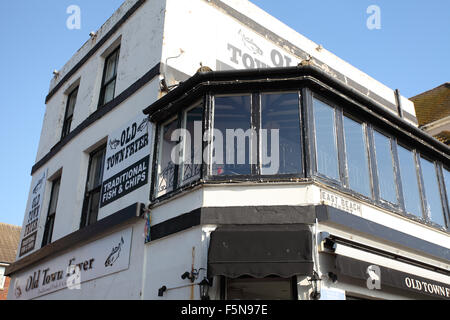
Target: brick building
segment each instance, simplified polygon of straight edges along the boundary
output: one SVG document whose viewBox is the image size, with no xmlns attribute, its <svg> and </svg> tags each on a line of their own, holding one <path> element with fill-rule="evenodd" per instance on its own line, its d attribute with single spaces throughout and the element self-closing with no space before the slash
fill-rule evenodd
<svg viewBox="0 0 450 320">
<path fill-rule="evenodd" d="M 6 300 L 8 293 L 10 278 L 5 276 L 4 275 L 6 267 L 15 261 L 16 254 L 19 241 L 20 237 L 21 228 L 16 226 L 0 223 L 0 300 Z"/>
</svg>

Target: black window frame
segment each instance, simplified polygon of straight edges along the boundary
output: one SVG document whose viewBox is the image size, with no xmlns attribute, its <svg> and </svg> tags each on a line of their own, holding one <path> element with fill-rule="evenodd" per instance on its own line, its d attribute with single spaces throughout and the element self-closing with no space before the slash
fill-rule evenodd
<svg viewBox="0 0 450 320">
<path fill-rule="evenodd" d="M 73 116 L 78 96 L 79 88 L 79 86 L 77 86 L 68 94 L 67 99 L 65 112 L 61 136 L 61 140 L 62 140 L 67 136 L 70 134 L 72 128 L 71 128 L 73 120 Z M 72 99 L 75 94 L 74 100 L 75 98 L 75 100 L 72 113 L 69 117 L 68 115 L 69 107 Z"/>
<path fill-rule="evenodd" d="M 61 176 L 60 176 L 52 180 L 52 185 L 48 210 L 47 215 L 41 247 L 45 246 L 52 243 L 52 241 L 54 226 L 57 210 L 57 203 L 59 200 L 59 195 L 61 183 Z M 56 201 L 54 211 L 52 211 L 52 204 L 56 195 Z M 57 192 L 55 195 L 55 187 L 58 186 Z"/>
<path fill-rule="evenodd" d="M 120 57 L 120 46 L 119 46 L 113 50 L 104 60 L 103 74 L 102 78 L 101 87 L 98 105 L 98 109 L 102 107 L 111 101 L 114 100 L 115 95 L 115 91 L 117 84 L 117 73 Z M 115 67 L 115 73 L 113 77 L 107 81 L 105 83 L 106 77 L 106 73 L 109 59 L 111 59 L 115 54 L 116 56 Z M 110 101 L 106 102 L 104 101 L 105 99 L 106 88 L 113 82 L 115 82 L 114 87 L 113 93 L 113 97 Z"/>
<path fill-rule="evenodd" d="M 102 180 L 105 161 L 106 151 L 106 143 L 93 151 L 89 155 L 89 162 L 87 174 L 85 190 L 82 211 L 80 222 L 80 229 L 84 228 L 97 222 L 98 220 L 98 214 L 100 206 L 101 200 Z M 102 159 L 102 163 L 100 167 L 101 172 L 99 181 L 99 185 L 94 186 L 92 189 L 89 189 L 90 179 L 93 162 L 94 157 L 103 152 Z M 92 198 L 96 193 L 100 193 L 98 204 L 96 205 L 97 209 L 97 215 L 95 221 L 91 221 L 92 219 L 91 215 L 92 213 L 91 209 Z"/>
</svg>

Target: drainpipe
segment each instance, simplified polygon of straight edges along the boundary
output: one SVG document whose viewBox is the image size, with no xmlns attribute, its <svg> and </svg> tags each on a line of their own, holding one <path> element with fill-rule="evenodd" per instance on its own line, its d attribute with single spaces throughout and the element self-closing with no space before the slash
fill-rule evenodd
<svg viewBox="0 0 450 320">
<path fill-rule="evenodd" d="M 395 91 L 396 103 L 397 101 L 398 116 L 401 118 L 403 118 L 403 113 L 401 101 L 401 97 L 399 89 L 396 89 Z"/>
</svg>

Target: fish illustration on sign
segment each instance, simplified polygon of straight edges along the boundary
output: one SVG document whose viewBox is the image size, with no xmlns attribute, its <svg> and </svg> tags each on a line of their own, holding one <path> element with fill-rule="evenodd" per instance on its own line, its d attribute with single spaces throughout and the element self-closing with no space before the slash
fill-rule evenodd
<svg viewBox="0 0 450 320">
<path fill-rule="evenodd" d="M 240 30 L 238 34 L 242 36 L 242 38 L 244 45 L 254 53 L 254 54 L 263 55 L 263 51 L 255 44 L 254 40 L 248 37 Z"/>
<path fill-rule="evenodd" d="M 115 140 L 111 140 L 109 143 L 111 149 L 113 150 L 117 148 L 120 144 L 120 140 L 116 139 Z"/>
<path fill-rule="evenodd" d="M 145 118 L 138 127 L 137 131 L 140 132 L 147 129 L 148 125 L 148 118 Z"/>
<path fill-rule="evenodd" d="M 120 242 L 117 246 L 113 248 L 111 253 L 108 257 L 105 262 L 105 267 L 113 266 L 115 262 L 119 259 L 121 250 L 124 243 L 123 237 L 121 237 L 121 241 Z"/>
<path fill-rule="evenodd" d="M 37 194 L 42 186 L 44 178 L 44 175 L 38 182 L 34 188 L 32 192 L 34 193 L 32 194 Z"/>
</svg>

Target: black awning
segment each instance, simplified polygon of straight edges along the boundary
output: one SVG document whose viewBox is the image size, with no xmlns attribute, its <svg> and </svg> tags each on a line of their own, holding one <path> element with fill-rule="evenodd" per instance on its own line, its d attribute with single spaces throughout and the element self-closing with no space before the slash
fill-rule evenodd
<svg viewBox="0 0 450 320">
<path fill-rule="evenodd" d="M 245 226 L 228 226 L 219 228 L 211 234 L 208 258 L 208 276 L 222 275 L 232 278 L 248 275 L 258 279 L 273 275 L 287 278 L 296 275 L 311 275 L 313 270 L 312 251 L 312 234 L 307 225 L 257 225 Z"/>
<path fill-rule="evenodd" d="M 383 266 L 379 266 L 372 263 L 338 255 L 336 258 L 336 266 L 339 273 L 346 276 L 366 281 L 369 279 L 368 268 L 371 266 L 377 266 L 380 271 L 381 291 L 384 286 L 396 288 L 430 296 L 439 299 L 450 299 L 450 285 L 421 277 L 411 274 L 392 269 Z"/>
</svg>

